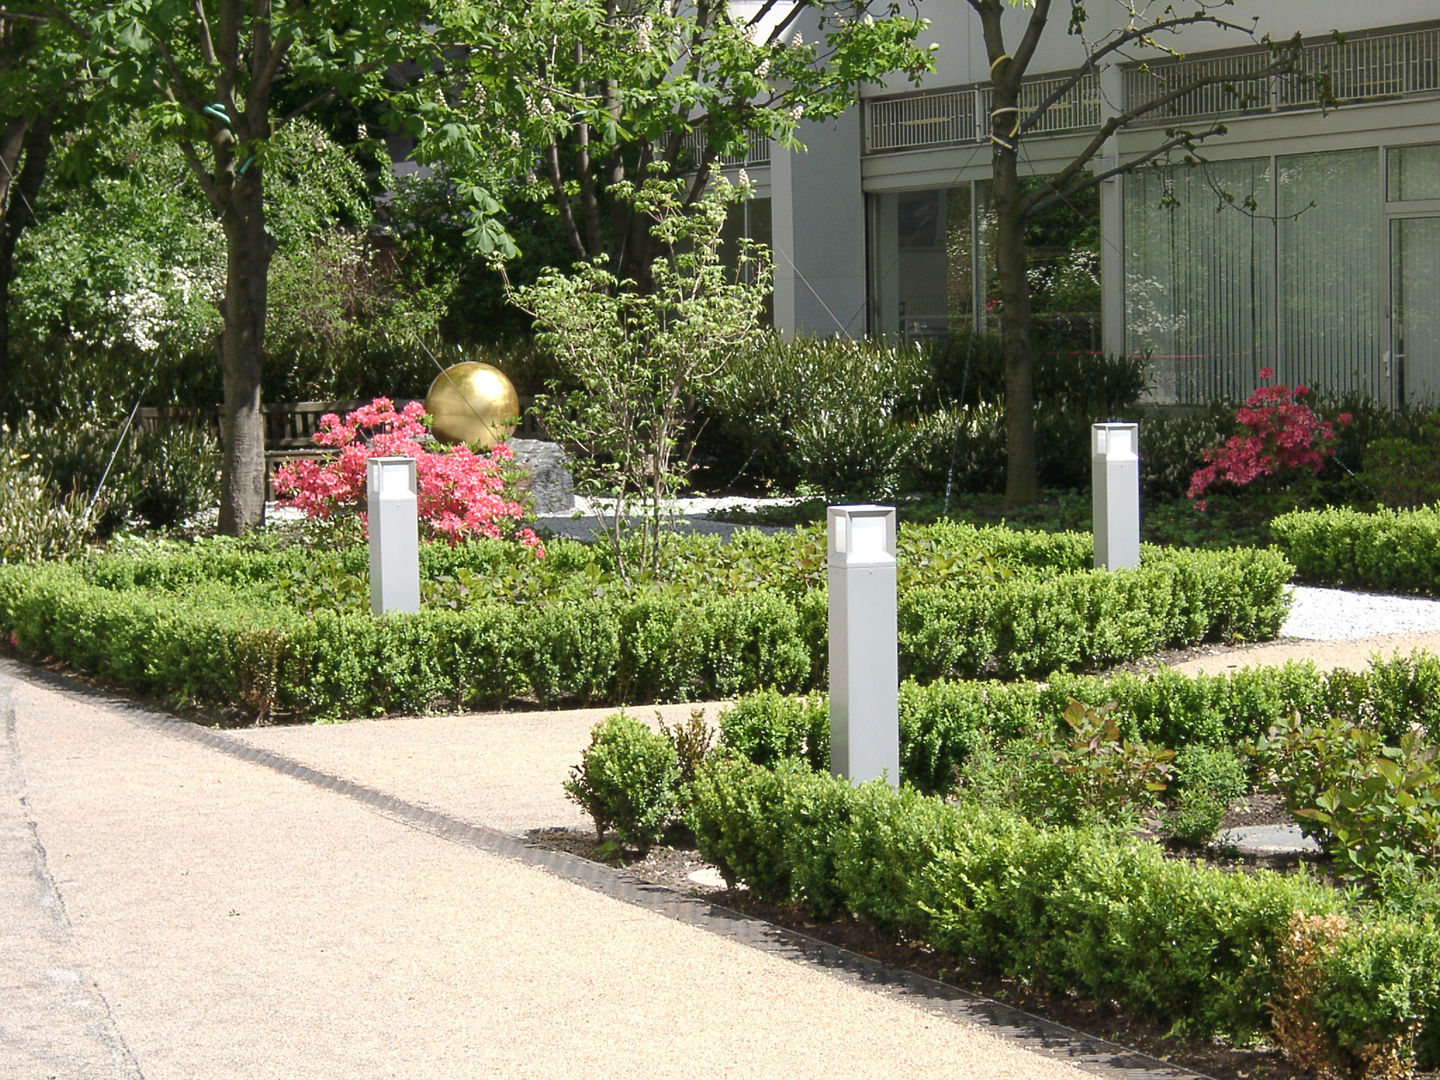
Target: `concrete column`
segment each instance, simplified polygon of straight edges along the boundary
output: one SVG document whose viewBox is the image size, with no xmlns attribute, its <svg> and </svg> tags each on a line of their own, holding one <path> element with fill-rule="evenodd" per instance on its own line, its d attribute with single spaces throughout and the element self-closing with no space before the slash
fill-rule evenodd
<svg viewBox="0 0 1440 1080">
<path fill-rule="evenodd" d="M 898 642 L 896 596 L 896 512 L 892 506 L 856 505 L 828 508 L 828 553 L 831 773 L 858 783 L 883 777 L 894 787 L 899 783 L 898 681 Z"/>
<path fill-rule="evenodd" d="M 372 613 L 378 615 L 393 611 L 418 612 L 420 608 L 418 557 L 418 487 L 415 459 L 403 457 L 370 458 L 367 462 L 367 508 L 369 523 L 369 560 Z"/>
<path fill-rule="evenodd" d="M 1138 423 L 1101 423 L 1092 426 L 1092 454 L 1094 561 L 1096 568 L 1113 569 L 1132 568 L 1139 565 L 1140 529 Z"/>
</svg>

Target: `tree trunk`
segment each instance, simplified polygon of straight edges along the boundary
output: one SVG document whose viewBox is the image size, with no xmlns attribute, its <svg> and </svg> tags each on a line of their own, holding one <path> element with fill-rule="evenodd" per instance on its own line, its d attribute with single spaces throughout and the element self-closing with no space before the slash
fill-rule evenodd
<svg viewBox="0 0 1440 1080">
<path fill-rule="evenodd" d="M 1006 501 L 1013 505 L 1029 505 L 1039 498 L 1035 438 L 1035 405 L 1032 342 L 1032 317 L 1020 202 L 1022 193 L 1019 182 L 1016 151 L 996 143 L 993 166 L 993 194 L 996 220 L 994 252 L 997 278 L 1002 300 L 1001 323 L 1005 386 L 1006 444 L 1007 448 Z"/>
<path fill-rule="evenodd" d="M 265 499 L 264 419 L 261 410 L 261 381 L 268 270 L 274 242 L 265 229 L 260 163 L 255 162 L 249 174 L 237 177 L 233 191 L 231 208 L 224 221 L 227 243 L 227 276 L 221 356 L 224 392 L 222 423 L 224 444 L 219 532 L 236 536 L 263 523 Z"/>
<path fill-rule="evenodd" d="M 52 143 L 52 127 L 54 110 L 35 119 L 24 133 L 23 142 L 24 161 L 16 178 L 0 204 L 4 206 L 4 216 L 0 226 L 0 405 L 6 404 L 14 384 L 9 349 L 9 313 L 10 287 L 14 274 L 14 252 L 22 231 L 32 222 L 32 209 L 44 180 Z"/>
</svg>

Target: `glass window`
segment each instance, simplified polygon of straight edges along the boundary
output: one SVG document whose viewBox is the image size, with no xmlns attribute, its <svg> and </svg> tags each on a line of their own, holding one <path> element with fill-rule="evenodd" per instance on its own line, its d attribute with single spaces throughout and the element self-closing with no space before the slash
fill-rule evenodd
<svg viewBox="0 0 1440 1080">
<path fill-rule="evenodd" d="M 1388 185 L 1387 198 L 1392 201 L 1440 199 L 1440 144 L 1395 147 L 1388 152 Z"/>
<path fill-rule="evenodd" d="M 1126 349 L 1130 355 L 1148 355 L 1153 359 L 1156 395 L 1160 400 L 1189 403 L 1242 398 L 1256 386 L 1258 369 L 1273 365 L 1270 342 L 1273 299 L 1275 225 L 1270 215 L 1273 199 L 1268 159 L 1257 158 L 1205 164 L 1142 170 L 1126 178 L 1124 204 Z"/>
<path fill-rule="evenodd" d="M 1373 149 L 1277 157 L 1278 354 L 1276 368 L 1279 382 L 1303 384 L 1333 393 L 1358 392 L 1382 401 L 1389 393 L 1384 384 L 1380 292 L 1379 153 Z"/>
</svg>

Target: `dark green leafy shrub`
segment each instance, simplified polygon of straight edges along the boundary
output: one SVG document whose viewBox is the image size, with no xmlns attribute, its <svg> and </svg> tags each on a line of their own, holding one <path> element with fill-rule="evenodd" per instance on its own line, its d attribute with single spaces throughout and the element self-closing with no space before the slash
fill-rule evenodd
<svg viewBox="0 0 1440 1080">
<path fill-rule="evenodd" d="M 715 736 L 708 723 L 703 708 L 696 708 L 691 710 L 687 720 L 668 725 L 662 720 L 659 725 L 661 732 L 675 747 L 678 771 L 678 784 L 682 792 L 688 792 L 695 779 L 700 767 L 711 750 Z"/>
<path fill-rule="evenodd" d="M 1419 874 L 1433 874 L 1440 847 L 1440 749 L 1416 731 L 1404 732 L 1397 745 L 1385 745 L 1380 731 L 1356 727 L 1340 719 L 1312 726 L 1295 719 L 1251 744 L 1250 750 L 1307 834 L 1315 837 L 1350 873 L 1365 880 L 1381 892 L 1410 888 Z"/>
<path fill-rule="evenodd" d="M 1173 761 L 1176 794 L 1163 820 L 1165 833 L 1180 841 L 1193 846 L 1203 846 L 1215 840 L 1220 825 L 1232 802 L 1242 797 L 1247 789 L 1247 775 L 1244 763 L 1235 751 L 1226 746 L 1185 745 L 1178 750 Z"/>
<path fill-rule="evenodd" d="M 893 492 L 915 436 L 909 422 L 932 392 L 928 359 L 913 348 L 836 338 L 798 338 L 788 342 L 773 336 L 765 349 L 735 354 L 729 362 L 729 378 L 715 380 L 701 388 L 701 406 L 710 418 L 703 445 L 720 460 L 716 464 L 733 475 L 742 470 L 792 488 L 796 483 L 808 484 L 829 497 L 851 496 L 880 497 Z"/>
<path fill-rule="evenodd" d="M 960 795 L 969 802 L 1019 812 L 1032 820 L 1061 826 L 1104 822 L 1134 824 L 1155 807 L 1168 784 L 1174 750 L 1124 738 L 1113 716 L 1114 702 L 1097 709 L 1072 700 L 1063 712 L 1065 731 L 1050 730 L 1006 741 L 991 751 L 988 747 L 973 754 L 958 776 Z"/>
<path fill-rule="evenodd" d="M 602 837 L 607 828 L 613 829 L 620 842 L 647 851 L 659 838 L 678 810 L 680 770 L 676 748 L 666 735 L 651 731 L 643 722 L 619 712 L 592 728 L 590 744 L 564 786 L 568 796 L 584 808 L 594 820 L 598 837 Z"/>
<path fill-rule="evenodd" d="M 1390 508 L 1411 508 L 1440 502 L 1440 412 L 1418 411 L 1400 417 L 1389 417 L 1386 427 L 1401 426 L 1402 430 L 1393 433 L 1381 431 L 1364 443 L 1360 454 L 1363 466 L 1357 481 L 1368 489 L 1367 494 Z"/>
</svg>

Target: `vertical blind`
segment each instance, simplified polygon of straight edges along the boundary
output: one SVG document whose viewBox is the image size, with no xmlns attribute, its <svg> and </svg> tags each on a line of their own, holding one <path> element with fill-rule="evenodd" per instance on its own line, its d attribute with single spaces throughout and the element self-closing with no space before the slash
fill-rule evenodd
<svg viewBox="0 0 1440 1080">
<path fill-rule="evenodd" d="M 1269 159 L 1243 160 L 1146 170 L 1125 178 L 1125 265 L 1126 349 L 1131 355 L 1149 355 L 1154 365 L 1157 395 L 1163 400 L 1191 403 L 1243 397 L 1256 385 L 1259 368 L 1273 366 L 1271 312 L 1274 301 L 1274 224 L 1267 209 L 1273 204 Z"/>
<path fill-rule="evenodd" d="M 1389 392 L 1384 380 L 1381 311 L 1379 193 L 1379 158 L 1376 149 L 1277 157 L 1278 345 L 1277 379 L 1290 384 L 1303 384 L 1328 393 L 1358 393 L 1384 402 Z"/>
</svg>

